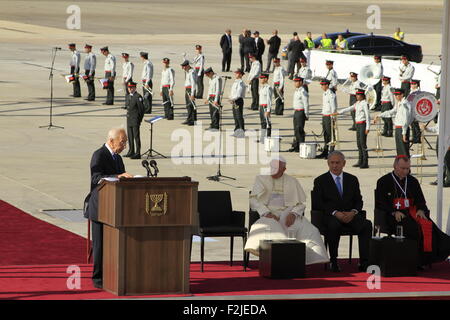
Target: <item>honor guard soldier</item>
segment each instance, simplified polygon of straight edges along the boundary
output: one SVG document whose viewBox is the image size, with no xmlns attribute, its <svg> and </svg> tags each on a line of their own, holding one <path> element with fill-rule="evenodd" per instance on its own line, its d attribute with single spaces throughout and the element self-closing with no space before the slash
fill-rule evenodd
<svg viewBox="0 0 450 320">
<path fill-rule="evenodd" d="M 339 110 L 336 115 L 345 113 L 351 111 L 355 111 L 356 131 L 357 146 L 359 153 L 358 162 L 352 166 L 354 167 L 358 167 L 362 169 L 369 168 L 368 163 L 367 136 L 369 132 L 370 128 L 370 116 L 368 104 L 366 100 L 365 93 L 364 89 L 358 89 L 356 92 L 356 102 L 352 105 L 346 108 Z"/>
<path fill-rule="evenodd" d="M 68 45 L 69 50 L 73 53 L 72 54 L 70 61 L 70 72 L 74 79 L 72 82 L 73 88 L 73 97 L 81 97 L 81 92 L 79 78 L 79 74 L 80 70 L 79 66 L 80 62 L 80 54 L 76 49 L 76 44 L 72 43 Z"/>
<path fill-rule="evenodd" d="M 181 65 L 182 68 L 185 72 L 185 81 L 184 85 L 185 89 L 185 100 L 187 112 L 187 119 L 182 123 L 190 126 L 194 125 L 197 119 L 195 99 L 195 96 L 197 88 L 197 74 L 195 70 L 190 66 L 189 61 L 185 60 Z"/>
<path fill-rule="evenodd" d="M 229 99 L 232 105 L 233 117 L 235 122 L 235 126 L 234 133 L 231 135 L 238 138 L 243 138 L 245 135 L 245 126 L 243 114 L 244 101 L 246 88 L 244 81 L 242 79 L 245 73 L 240 67 L 234 72 L 235 76 L 235 80 L 232 85 L 230 94 Z"/>
<path fill-rule="evenodd" d="M 134 159 L 141 159 L 140 149 L 141 151 L 140 127 L 142 120 L 144 116 L 144 110 L 143 99 L 141 95 L 136 91 L 136 83 L 131 81 L 127 84 L 129 95 L 125 98 L 128 100 L 126 104 L 127 106 L 127 131 L 129 146 L 129 151 L 125 156 Z"/>
<path fill-rule="evenodd" d="M 382 113 L 374 119 L 377 120 L 378 117 L 384 118 L 385 117 L 394 117 L 395 136 L 396 148 L 397 156 L 401 155 L 409 157 L 410 156 L 409 149 L 409 131 L 411 106 L 405 97 L 405 93 L 404 89 L 398 88 L 400 89 L 395 89 L 393 93 L 397 102 L 397 106 L 390 110 Z"/>
<path fill-rule="evenodd" d="M 273 81 L 273 88 L 275 100 L 276 101 L 275 112 L 276 115 L 283 115 L 284 109 L 284 93 L 285 77 L 287 73 L 281 65 L 278 57 L 273 59 L 274 64 Z"/>
<path fill-rule="evenodd" d="M 401 63 L 399 67 L 399 78 L 401 82 L 401 87 L 404 91 L 405 97 L 409 96 L 410 90 L 410 82 L 412 79 L 414 75 L 415 69 L 409 61 L 408 56 L 402 54 L 401 59 Z"/>
<path fill-rule="evenodd" d="M 247 81 L 249 86 L 251 86 L 252 102 L 251 106 L 251 110 L 258 110 L 259 108 L 259 100 L 258 102 L 259 96 L 259 78 L 261 74 L 261 65 L 254 54 L 250 54 L 249 57 L 251 65 L 250 71 L 248 75 Z"/>
<path fill-rule="evenodd" d="M 415 120 L 415 110 L 414 106 L 412 106 L 411 115 L 412 120 L 411 124 L 412 134 L 412 143 L 417 144 L 421 142 L 421 132 L 419 124 L 417 120 Z M 411 79 L 410 84 L 410 94 L 421 91 L 420 90 L 420 80 Z"/>
<path fill-rule="evenodd" d="M 259 80 L 260 78 L 259 99 L 259 111 L 260 115 L 261 127 L 260 142 L 264 143 L 265 136 L 270 137 L 271 135 L 271 126 L 270 115 L 272 107 L 273 88 L 269 86 L 268 81 L 269 75 L 264 73 L 260 75 Z"/>
<path fill-rule="evenodd" d="M 395 102 L 390 82 L 390 77 L 385 76 L 382 78 L 383 88 L 382 86 L 381 105 L 381 112 L 383 113 L 394 108 Z M 393 137 L 393 122 L 391 117 L 387 116 L 382 118 L 384 123 L 382 135 L 386 137 Z"/>
<path fill-rule="evenodd" d="M 308 62 L 306 58 L 302 57 L 299 59 L 300 63 L 300 67 L 297 73 L 296 77 L 298 78 L 302 78 L 303 80 L 303 86 L 306 91 L 309 92 L 308 83 L 312 81 L 312 72 L 310 68 L 308 66 Z"/>
<path fill-rule="evenodd" d="M 326 62 L 326 67 L 328 70 L 328 71 L 325 78 L 326 79 L 330 81 L 330 90 L 334 91 L 332 92 L 335 93 L 336 93 L 338 82 L 338 77 L 336 71 L 333 69 L 334 65 L 334 61 L 328 60 Z"/>
<path fill-rule="evenodd" d="M 305 124 L 309 117 L 309 92 L 305 89 L 303 84 L 304 80 L 303 78 L 297 76 L 293 79 L 294 83 L 295 89 L 293 97 L 293 105 L 294 113 L 293 117 L 294 135 L 295 137 L 289 152 L 299 152 L 299 144 L 305 142 L 305 132 L 304 128 Z"/>
<path fill-rule="evenodd" d="M 85 50 L 86 55 L 84 64 L 85 74 L 83 78 L 85 79 L 88 90 L 88 96 L 86 100 L 89 101 L 94 101 L 95 99 L 95 87 L 94 82 L 95 78 L 96 60 L 96 56 L 92 51 L 92 46 L 88 44 L 86 44 L 84 48 Z"/>
<path fill-rule="evenodd" d="M 148 58 L 148 52 L 140 52 L 140 56 L 144 64 L 141 76 L 143 88 L 143 96 L 145 113 L 149 114 L 152 113 L 152 107 L 153 83 L 152 81 L 154 68 L 152 62 Z"/>
<path fill-rule="evenodd" d="M 202 52 L 202 46 L 200 45 L 196 45 L 195 47 L 197 54 L 193 61 L 194 63 L 195 72 L 197 73 L 197 90 L 196 95 L 195 97 L 199 99 L 203 99 L 204 83 L 204 72 L 205 58 Z"/>
<path fill-rule="evenodd" d="M 114 82 L 116 74 L 116 59 L 109 51 L 108 47 L 104 47 L 100 49 L 102 54 L 106 57 L 104 65 L 105 77 L 107 80 L 108 78 L 107 93 L 106 102 L 102 104 L 107 105 L 113 105 L 114 103 Z"/>
<path fill-rule="evenodd" d="M 349 98 L 349 105 L 351 106 L 355 104 L 357 100 L 356 99 L 356 91 L 362 87 L 361 83 L 358 79 L 358 74 L 354 72 L 350 72 L 350 84 L 349 93 L 350 91 Z M 354 109 L 350 111 L 352 119 L 352 127 L 349 128 L 349 130 L 354 131 L 356 131 L 355 115 L 355 111 Z"/>
<path fill-rule="evenodd" d="M 373 87 L 377 95 L 377 99 L 376 103 L 373 108 L 373 109 L 377 111 L 381 111 L 381 107 L 382 83 L 383 72 L 384 72 L 382 64 L 382 57 L 379 55 L 375 55 L 374 58 L 374 66 L 373 78 L 377 79 L 381 80 L 380 81 L 376 83 Z"/>
<path fill-rule="evenodd" d="M 210 127 L 205 130 L 219 130 L 220 112 L 221 104 L 220 97 L 222 90 L 222 79 L 216 74 L 214 72 L 212 68 L 207 68 L 205 71 L 205 75 L 209 78 L 208 99 L 204 103 L 209 105 L 209 107 L 211 122 Z"/>
<path fill-rule="evenodd" d="M 323 93 L 322 116 L 322 124 L 324 140 L 324 147 L 323 152 L 315 158 L 328 158 L 328 153 L 334 151 L 334 146 L 329 146 L 332 136 L 332 117 L 337 111 L 337 102 L 336 95 L 330 88 L 330 81 L 326 79 L 322 79 L 320 83 Z"/>
<path fill-rule="evenodd" d="M 162 61 L 163 65 L 163 69 L 161 74 L 160 95 L 162 97 L 164 109 L 165 117 L 168 120 L 173 120 L 174 118 L 173 92 L 175 81 L 175 72 L 170 66 L 170 59 L 165 57 Z"/>
<path fill-rule="evenodd" d="M 129 61 L 129 54 L 127 53 L 122 53 L 122 57 L 124 60 L 124 62 L 122 66 L 122 78 L 124 87 L 125 95 L 125 103 L 127 102 L 127 96 L 129 95 L 128 84 L 128 83 L 133 81 L 132 77 L 133 75 L 134 68 L 134 64 L 133 63 Z M 125 104 L 125 109 L 127 107 Z"/>
</svg>

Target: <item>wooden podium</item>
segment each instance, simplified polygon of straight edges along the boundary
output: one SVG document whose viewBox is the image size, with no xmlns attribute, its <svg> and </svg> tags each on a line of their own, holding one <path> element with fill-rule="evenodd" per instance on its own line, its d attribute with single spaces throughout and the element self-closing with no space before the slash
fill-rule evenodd
<svg viewBox="0 0 450 320">
<path fill-rule="evenodd" d="M 98 220 L 104 224 L 103 233 L 103 289 L 119 296 L 128 295 L 182 293 L 189 293 L 190 251 L 191 238 L 193 229 L 198 225 L 197 210 L 197 202 L 198 182 L 192 182 L 190 177 L 179 178 L 140 178 L 124 179 L 114 182 L 102 182 L 99 188 Z"/>
</svg>

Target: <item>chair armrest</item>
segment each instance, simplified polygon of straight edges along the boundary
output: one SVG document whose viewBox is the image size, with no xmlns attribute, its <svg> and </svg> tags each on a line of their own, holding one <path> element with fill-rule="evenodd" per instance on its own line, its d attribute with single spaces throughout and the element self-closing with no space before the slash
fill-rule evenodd
<svg viewBox="0 0 450 320">
<path fill-rule="evenodd" d="M 232 211 L 231 218 L 231 222 L 233 226 L 245 227 L 245 212 L 243 211 Z"/>
<path fill-rule="evenodd" d="M 260 217 L 260 216 L 258 212 L 254 210 L 249 210 L 248 228 L 249 231 L 251 227 Z"/>
<path fill-rule="evenodd" d="M 367 212 L 365 210 L 361 210 L 358 214 L 361 214 L 363 217 L 364 218 L 366 219 L 367 215 Z"/>
</svg>

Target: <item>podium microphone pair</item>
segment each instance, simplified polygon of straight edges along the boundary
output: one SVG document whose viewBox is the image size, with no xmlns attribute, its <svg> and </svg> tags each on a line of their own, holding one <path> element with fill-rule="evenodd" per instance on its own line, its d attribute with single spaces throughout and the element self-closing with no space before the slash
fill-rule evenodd
<svg viewBox="0 0 450 320">
<path fill-rule="evenodd" d="M 146 160 L 144 160 L 142 161 L 142 165 L 147 171 L 147 177 L 157 177 L 159 170 L 157 166 L 157 162 L 155 160 L 151 160 L 150 163 Z M 153 172 L 152 174 L 151 168 L 153 168 Z"/>
</svg>

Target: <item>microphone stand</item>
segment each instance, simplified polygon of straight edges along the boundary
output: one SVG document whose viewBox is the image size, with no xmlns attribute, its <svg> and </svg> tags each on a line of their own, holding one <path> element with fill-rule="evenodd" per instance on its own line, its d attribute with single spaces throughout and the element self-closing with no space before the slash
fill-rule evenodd
<svg viewBox="0 0 450 320">
<path fill-rule="evenodd" d="M 215 181 L 219 182 L 221 177 L 222 178 L 236 180 L 235 178 L 227 176 L 221 174 L 221 160 L 222 156 L 221 152 L 222 142 L 222 107 L 220 104 L 218 108 L 219 118 L 219 157 L 218 170 L 216 174 L 217 175 L 209 176 L 207 178 L 208 180 Z M 224 78 L 224 83 L 219 97 L 219 101 L 222 102 L 222 99 L 227 78 L 225 76 Z"/>
<path fill-rule="evenodd" d="M 52 120 L 53 112 L 52 114 L 53 102 L 53 78 L 54 74 L 53 74 L 55 58 L 56 58 L 56 53 L 58 49 L 58 48 L 54 47 L 56 48 L 52 48 L 52 63 L 50 71 L 49 79 L 51 83 L 50 96 L 50 115 L 49 124 L 45 126 L 41 126 L 38 128 L 48 128 L 49 131 L 52 128 L 57 128 L 64 129 L 64 127 L 60 126 L 53 125 Z"/>
</svg>

